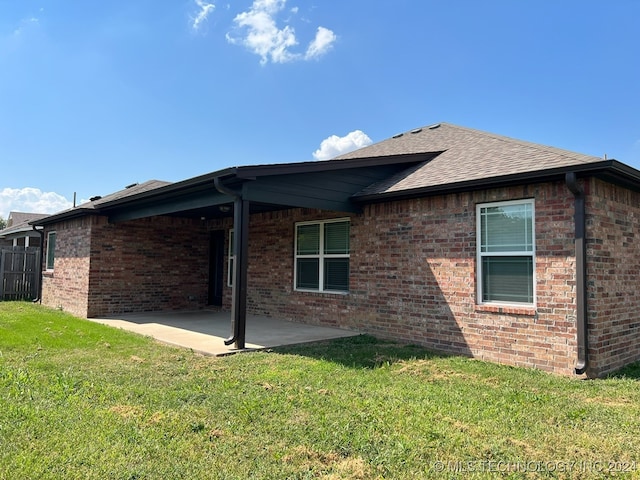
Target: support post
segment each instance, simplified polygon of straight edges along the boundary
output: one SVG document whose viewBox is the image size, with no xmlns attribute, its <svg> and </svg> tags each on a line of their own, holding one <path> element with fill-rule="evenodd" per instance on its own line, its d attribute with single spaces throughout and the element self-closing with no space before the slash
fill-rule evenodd
<svg viewBox="0 0 640 480">
<path fill-rule="evenodd" d="M 238 349 L 245 349 L 246 326 L 247 282 L 248 260 L 248 242 L 249 210 L 250 202 L 239 196 L 234 199 L 234 249 L 236 257 L 234 264 L 233 278 L 232 307 L 232 326 L 233 334 L 231 338 L 224 343 L 228 345 L 235 341 L 235 347 Z"/>
<path fill-rule="evenodd" d="M 232 335 L 224 341 L 225 345 L 235 344 L 236 349 L 245 349 L 246 324 L 247 282 L 248 260 L 248 235 L 250 202 L 242 197 L 242 193 L 235 191 L 224 185 L 220 177 L 214 177 L 214 185 L 219 192 L 232 197 L 234 202 L 234 242 L 235 260 L 232 275 L 233 280 L 231 313 L 232 321 Z"/>
</svg>

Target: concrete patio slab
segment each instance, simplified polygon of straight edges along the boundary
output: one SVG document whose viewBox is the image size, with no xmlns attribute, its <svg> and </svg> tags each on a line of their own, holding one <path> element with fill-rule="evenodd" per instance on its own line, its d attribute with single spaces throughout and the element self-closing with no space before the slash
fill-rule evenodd
<svg viewBox="0 0 640 480">
<path fill-rule="evenodd" d="M 163 343 L 191 349 L 203 354 L 220 356 L 238 352 L 233 345 L 225 346 L 223 341 L 231 335 L 231 318 L 229 312 L 199 310 L 183 312 L 162 312 L 127 314 L 105 318 L 92 318 L 88 320 L 123 329 L 151 337 Z M 338 338 L 356 336 L 358 332 L 328 327 L 309 325 L 259 316 L 247 316 L 245 351 Z"/>
</svg>

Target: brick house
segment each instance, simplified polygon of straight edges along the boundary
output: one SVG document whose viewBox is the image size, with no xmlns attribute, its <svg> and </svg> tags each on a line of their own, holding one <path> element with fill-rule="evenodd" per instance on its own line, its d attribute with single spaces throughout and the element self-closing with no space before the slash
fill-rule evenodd
<svg viewBox="0 0 640 480">
<path fill-rule="evenodd" d="M 17 212 L 11 210 L 5 228 L 0 230 L 0 301 L 9 300 L 31 300 L 38 297 L 41 276 L 40 272 L 42 235 L 40 231 L 36 231 L 29 223 L 47 216 L 46 214 Z"/>
<path fill-rule="evenodd" d="M 202 308 L 211 304 L 231 311 L 234 341 L 243 346 L 246 312 L 302 322 L 347 328 L 421 345 L 435 350 L 560 373 L 599 377 L 640 359 L 640 296 L 635 285 L 640 268 L 640 172 L 615 160 L 606 160 L 443 123 L 416 129 L 328 161 L 234 167 L 175 183 L 147 182 L 34 222 L 45 229 L 42 303 L 88 317 L 142 311 Z"/>
</svg>

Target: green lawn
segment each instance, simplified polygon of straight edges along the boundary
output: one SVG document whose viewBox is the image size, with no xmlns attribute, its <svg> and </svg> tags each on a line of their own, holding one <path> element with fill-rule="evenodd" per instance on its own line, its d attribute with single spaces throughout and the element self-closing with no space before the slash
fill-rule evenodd
<svg viewBox="0 0 640 480">
<path fill-rule="evenodd" d="M 35 305 L 0 302 L 0 479 L 111 479 L 380 478 L 606 478 L 619 469 L 623 478 L 640 478 L 640 399 L 639 368 L 631 368 L 610 379 L 585 381 L 461 358 L 435 355 L 423 349 L 381 341 L 365 336 L 219 358 L 205 357 Z"/>
</svg>

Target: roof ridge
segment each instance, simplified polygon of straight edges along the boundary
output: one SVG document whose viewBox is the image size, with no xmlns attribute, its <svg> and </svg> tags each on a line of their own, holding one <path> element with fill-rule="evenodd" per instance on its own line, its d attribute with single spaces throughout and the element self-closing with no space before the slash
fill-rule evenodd
<svg viewBox="0 0 640 480">
<path fill-rule="evenodd" d="M 42 213 L 35 212 L 31 212 L 19 211 L 11 210 L 9 214 L 9 215 L 13 214 L 34 215 L 40 214 Z"/>
</svg>

